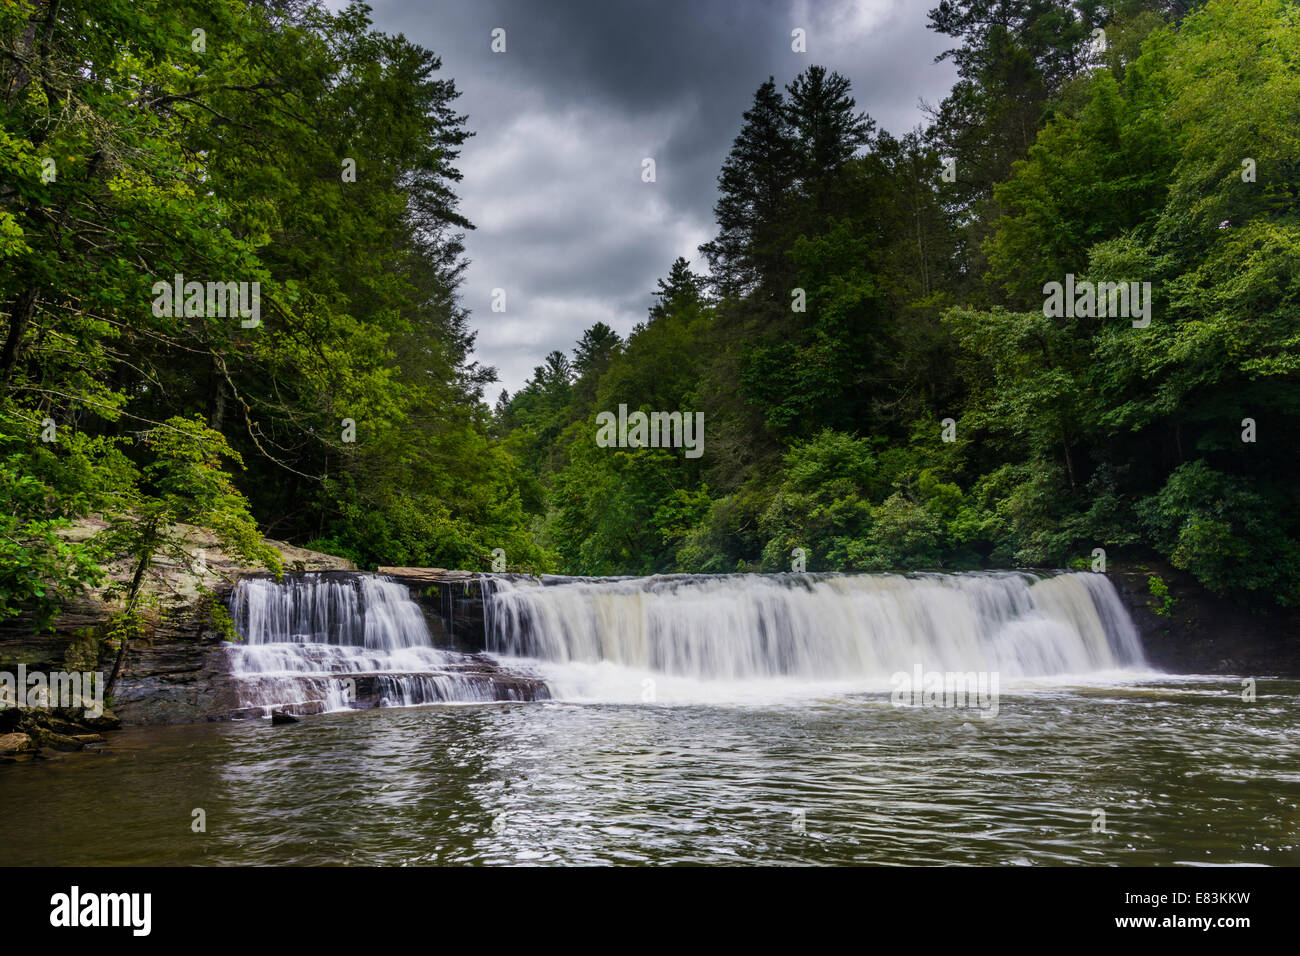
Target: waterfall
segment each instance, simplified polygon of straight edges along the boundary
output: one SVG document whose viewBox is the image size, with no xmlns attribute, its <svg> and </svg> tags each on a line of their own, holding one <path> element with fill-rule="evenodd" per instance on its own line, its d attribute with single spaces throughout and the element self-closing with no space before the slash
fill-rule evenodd
<svg viewBox="0 0 1300 956">
<path fill-rule="evenodd" d="M 265 713 L 277 706 L 300 712 L 452 701 L 533 700 L 555 696 L 578 700 L 706 700 L 784 691 L 872 690 L 901 672 L 987 673 L 1003 680 L 1056 681 L 1146 668 L 1138 635 L 1110 582 L 1101 574 L 1000 572 L 894 575 L 815 574 L 658 576 L 643 578 L 475 578 L 470 603 L 482 595 L 484 655 L 437 647 L 421 609 L 404 585 L 388 576 L 337 572 L 242 580 L 231 597 L 230 608 L 242 640 L 227 651 L 240 709 Z M 450 623 L 449 589 L 440 592 L 438 614 Z"/>
<path fill-rule="evenodd" d="M 433 642 L 420 610 L 405 587 L 383 576 L 326 576 L 311 573 L 279 583 L 265 578 L 241 581 L 235 593 L 236 620 L 245 622 L 241 633 L 248 646 L 279 644 L 324 644 L 389 651 L 405 648 L 432 647 Z"/>
<path fill-rule="evenodd" d="M 619 679 L 614 668 L 695 681 L 729 682 L 782 679 L 847 682 L 881 680 L 918 666 L 933 670 L 997 672 L 1005 679 L 1087 674 L 1145 668 L 1139 637 L 1110 582 L 1102 575 L 1083 572 L 1039 576 L 1014 571 L 952 574 L 879 575 L 796 574 L 695 576 L 679 575 L 616 579 L 496 580 L 486 604 L 489 652 L 548 662 L 547 681 L 563 690 L 563 665 L 586 675 L 586 692 L 600 696 L 599 681 Z"/>
<path fill-rule="evenodd" d="M 239 709 L 267 713 L 279 707 L 299 714 L 363 707 L 411 705 L 447 701 L 481 701 L 529 699 L 545 695 L 545 688 L 505 678 L 489 660 L 437 648 L 421 611 L 405 586 L 379 575 L 307 573 L 288 577 L 282 582 L 261 578 L 241 579 L 231 597 L 230 612 L 242 641 L 227 648 L 229 670 L 236 682 Z"/>
</svg>

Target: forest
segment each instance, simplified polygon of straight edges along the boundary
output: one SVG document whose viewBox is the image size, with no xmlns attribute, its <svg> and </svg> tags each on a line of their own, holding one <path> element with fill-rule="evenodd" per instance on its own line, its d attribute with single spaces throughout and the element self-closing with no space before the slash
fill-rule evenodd
<svg viewBox="0 0 1300 956">
<path fill-rule="evenodd" d="M 135 586 L 186 524 L 211 528 L 232 551 L 278 569 L 266 536 L 375 565 L 494 569 L 591 575 L 706 572 L 1095 567 L 1098 557 L 1157 555 L 1216 593 L 1289 606 L 1300 603 L 1300 393 L 1300 8 L 1288 0 L 942 0 L 928 13 L 959 79 L 917 130 L 888 132 L 858 108 L 849 78 L 814 64 L 788 77 L 760 78 L 717 179 L 714 239 L 666 264 L 648 315 L 625 336 L 598 322 L 566 353 L 547 354 L 522 390 L 490 397 L 496 371 L 475 361 L 471 318 L 460 297 L 469 222 L 458 207 L 458 149 L 474 131 L 435 52 L 378 31 L 360 2 L 336 12 L 303 0 L 8 0 L 0 15 L 0 619 L 30 614 L 45 627 L 68 591 L 100 583 L 109 561 L 130 560 Z M 596 438 L 619 408 L 702 419 L 701 452 Z M 1050 309 L 1049 288 L 1110 289 L 1108 310 L 1090 294 Z M 105 529 L 83 541 L 66 529 L 91 516 Z M 231 295 L 214 309 L 214 283 Z"/>
</svg>

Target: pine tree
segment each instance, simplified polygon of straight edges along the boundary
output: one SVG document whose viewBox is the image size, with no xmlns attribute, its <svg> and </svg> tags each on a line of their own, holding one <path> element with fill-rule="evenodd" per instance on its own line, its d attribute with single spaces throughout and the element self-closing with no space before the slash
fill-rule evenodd
<svg viewBox="0 0 1300 956">
<path fill-rule="evenodd" d="M 836 71 L 828 74 L 824 67 L 813 65 L 787 86 L 789 98 L 784 108 L 789 124 L 796 137 L 799 174 L 807 190 L 834 177 L 857 151 L 870 142 L 875 123 L 863 113 L 855 113 L 855 100 L 849 95 L 850 81 Z"/>
<path fill-rule="evenodd" d="M 597 322 L 585 331 L 574 350 L 573 369 L 579 378 L 598 372 L 621 343 L 621 337 L 611 328 L 602 322 Z"/>
<path fill-rule="evenodd" d="M 714 212 L 719 232 L 714 240 L 700 247 L 709 262 L 712 284 L 720 295 L 737 295 L 751 290 L 765 270 L 764 266 L 776 254 L 774 238 L 781 234 L 780 213 L 796 180 L 797 164 L 796 145 L 780 91 L 771 77 L 757 89 L 751 109 L 744 113 L 744 122 L 718 178 L 720 193 Z"/>
<path fill-rule="evenodd" d="M 686 308 L 696 305 L 703 299 L 703 279 L 691 271 L 689 263 L 684 257 L 679 257 L 673 262 L 666 280 L 662 278 L 658 280 L 655 295 L 658 301 L 648 309 L 651 320 L 661 317 L 677 309 Z"/>
</svg>

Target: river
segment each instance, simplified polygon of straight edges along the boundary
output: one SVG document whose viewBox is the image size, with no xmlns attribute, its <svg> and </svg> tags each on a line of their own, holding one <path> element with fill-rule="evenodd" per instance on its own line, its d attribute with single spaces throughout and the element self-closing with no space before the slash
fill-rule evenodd
<svg viewBox="0 0 1300 956">
<path fill-rule="evenodd" d="M 1260 682 L 1257 701 L 1244 704 L 1232 679 L 1166 679 L 1003 692 L 998 717 L 986 720 L 945 709 L 894 707 L 887 692 L 759 704 L 697 705 L 519 704 L 439 705 L 327 714 L 284 727 L 261 721 L 125 730 L 113 736 L 110 751 L 0 768 L 0 838 L 7 864 L 704 864 L 1295 864 L 1300 862 L 1300 732 L 1296 683 Z M 193 832 L 197 808 L 205 810 L 206 833 Z M 1096 830 L 1098 808 L 1105 811 L 1105 831 Z"/>
<path fill-rule="evenodd" d="M 1300 864 L 1300 682 L 1258 678 L 1250 694 L 1240 678 L 1162 675 L 1146 666 L 1138 637 L 1108 582 L 1098 575 L 980 575 L 672 578 L 509 585 L 498 589 L 487 609 L 489 650 L 503 667 L 543 679 L 553 699 L 529 702 L 424 702 L 458 692 L 455 680 L 402 677 L 446 664 L 405 590 L 377 578 L 251 582 L 233 602 L 246 644 L 228 650 L 253 705 L 274 705 L 312 694 L 325 712 L 286 726 L 260 719 L 117 731 L 106 750 L 0 767 L 0 843 L 7 864 L 544 864 L 1209 865 Z M 992 699 L 899 694 L 921 667 L 992 676 Z M 390 707 L 350 711 L 341 686 L 358 674 L 382 674 Z"/>
</svg>

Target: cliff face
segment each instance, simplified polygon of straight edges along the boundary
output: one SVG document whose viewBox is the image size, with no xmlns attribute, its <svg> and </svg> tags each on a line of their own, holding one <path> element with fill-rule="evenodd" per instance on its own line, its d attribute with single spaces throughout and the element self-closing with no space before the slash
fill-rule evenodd
<svg viewBox="0 0 1300 956">
<path fill-rule="evenodd" d="M 127 724 L 180 723 L 200 721 L 237 707 L 231 682 L 222 665 L 224 636 L 209 617 L 212 599 L 220 600 L 240 576 L 264 571 L 224 555 L 211 532 L 186 527 L 192 561 L 188 568 L 162 556 L 144 586 L 152 632 L 148 640 L 132 642 L 111 706 L 114 714 Z M 29 623 L 15 620 L 0 628 L 0 671 L 15 673 L 20 663 L 29 671 L 94 670 L 110 673 L 117 649 L 105 640 L 108 622 L 122 604 L 109 588 L 127 581 L 126 565 L 111 566 L 104 587 L 67 596 L 53 633 L 34 635 Z M 356 570 L 352 561 L 267 540 L 281 550 L 285 571 Z M 103 523 L 86 519 L 68 532 L 69 539 L 85 539 L 103 527 Z"/>
<path fill-rule="evenodd" d="M 1158 669 L 1172 673 L 1193 674 L 1229 674 L 1247 677 L 1300 677 L 1300 610 L 1257 606 L 1211 595 L 1190 575 L 1158 559 L 1141 562 L 1115 562 L 1107 575 L 1115 586 L 1141 636 L 1149 662 Z M 1151 577 L 1164 584 L 1167 594 L 1153 594 Z"/>
</svg>

